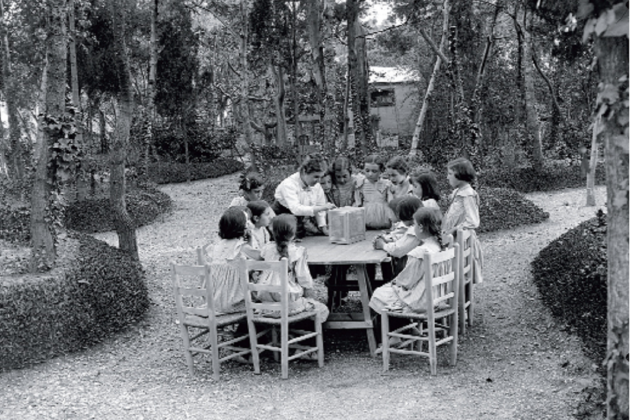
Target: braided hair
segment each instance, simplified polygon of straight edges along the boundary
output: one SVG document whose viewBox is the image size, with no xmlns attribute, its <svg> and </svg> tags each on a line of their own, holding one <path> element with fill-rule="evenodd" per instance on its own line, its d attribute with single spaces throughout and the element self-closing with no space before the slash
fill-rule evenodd
<svg viewBox="0 0 630 420">
<path fill-rule="evenodd" d="M 276 248 L 280 256 L 280 259 L 285 258 L 289 259 L 288 248 L 289 244 L 295 237 L 297 229 L 297 220 L 295 216 L 287 213 L 288 214 L 282 214 L 275 217 L 272 222 L 272 230 L 274 239 L 276 244 Z"/>
<path fill-rule="evenodd" d="M 430 207 L 421 207 L 415 212 L 413 216 L 415 223 L 423 228 L 423 231 L 436 238 L 441 250 L 445 249 L 441 233 L 442 217 L 441 211 L 438 209 Z"/>
</svg>

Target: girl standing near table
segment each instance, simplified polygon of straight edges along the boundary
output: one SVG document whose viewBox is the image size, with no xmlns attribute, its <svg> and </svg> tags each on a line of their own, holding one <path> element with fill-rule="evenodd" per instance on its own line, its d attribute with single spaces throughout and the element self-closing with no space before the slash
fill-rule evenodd
<svg viewBox="0 0 630 420">
<path fill-rule="evenodd" d="M 327 164 L 323 157 L 318 154 L 307 155 L 301 165 L 299 171 L 283 180 L 276 189 L 274 197 L 275 201 L 272 206 L 276 214 L 290 213 L 297 217 L 297 237 L 301 238 L 306 234 L 304 226 L 305 218 L 314 217 L 316 221 L 316 225 L 324 235 L 328 235 L 328 228 L 326 222 L 326 211 L 336 207 L 331 203 L 327 203 L 324 192 L 319 182 L 327 170 Z"/>
<path fill-rule="evenodd" d="M 413 194 L 422 200 L 423 207 L 431 207 L 439 209 L 439 205 L 438 203 L 440 199 L 439 189 L 435 175 L 434 173 L 426 169 L 420 168 L 411 173 L 410 180 L 412 186 Z"/>
<path fill-rule="evenodd" d="M 447 177 L 449 183 L 454 189 L 450 197 L 450 205 L 444 219 L 442 228 L 445 235 L 451 234 L 455 238 L 458 228 L 470 230 L 472 234 L 471 238 L 474 245 L 473 268 L 473 283 L 481 283 L 483 279 L 482 274 L 483 258 L 480 243 L 476 234 L 475 229 L 479 227 L 480 222 L 479 213 L 479 197 L 476 191 L 472 188 L 471 184 L 476 178 L 476 173 L 470 161 L 464 158 L 458 158 L 448 162 L 447 167 L 448 172 Z"/>
<path fill-rule="evenodd" d="M 390 200 L 414 193 L 413 192 L 412 186 L 409 180 L 409 168 L 404 158 L 400 156 L 398 156 L 389 160 L 386 166 L 389 180 L 393 185 L 390 190 Z"/>
</svg>

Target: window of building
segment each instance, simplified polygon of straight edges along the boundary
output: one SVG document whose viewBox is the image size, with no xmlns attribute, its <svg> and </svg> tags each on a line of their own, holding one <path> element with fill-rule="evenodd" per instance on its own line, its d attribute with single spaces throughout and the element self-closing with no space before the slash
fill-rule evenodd
<svg viewBox="0 0 630 420">
<path fill-rule="evenodd" d="M 371 97 L 371 107 L 382 107 L 395 106 L 395 96 L 394 89 L 375 89 L 370 93 Z"/>
</svg>

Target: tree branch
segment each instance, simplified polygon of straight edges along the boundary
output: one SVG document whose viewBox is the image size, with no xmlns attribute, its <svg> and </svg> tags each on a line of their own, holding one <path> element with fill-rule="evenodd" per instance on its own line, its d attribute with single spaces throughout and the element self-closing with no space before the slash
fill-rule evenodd
<svg viewBox="0 0 630 420">
<path fill-rule="evenodd" d="M 553 103 L 557 110 L 561 118 L 564 119 L 561 109 L 557 100 L 557 95 L 556 95 L 552 84 L 548 77 L 543 73 L 540 67 L 538 62 L 534 44 L 533 45 L 533 41 L 531 47 L 532 59 L 535 67 L 540 75 L 546 83 L 550 91 L 553 101 Z"/>
<path fill-rule="evenodd" d="M 420 28 L 419 31 L 422 36 L 429 45 L 434 52 L 440 57 L 445 64 L 449 64 L 450 60 L 443 54 L 434 42 L 429 36 L 423 28 Z"/>
</svg>

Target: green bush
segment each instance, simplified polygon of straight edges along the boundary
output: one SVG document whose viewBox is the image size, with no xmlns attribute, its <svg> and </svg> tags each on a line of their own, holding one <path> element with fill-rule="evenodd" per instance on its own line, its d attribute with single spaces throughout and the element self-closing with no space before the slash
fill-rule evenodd
<svg viewBox="0 0 630 420">
<path fill-rule="evenodd" d="M 588 354 L 598 362 L 604 360 L 606 349 L 607 297 L 606 215 L 600 210 L 595 218 L 586 221 L 562 235 L 543 249 L 532 263 L 533 278 L 542 296 L 543 302 L 549 307 L 553 314 L 566 324 L 569 330 L 576 333 L 583 341 Z"/>
<path fill-rule="evenodd" d="M 0 285 L 0 370 L 18 368 L 41 362 L 56 356 L 79 350 L 102 340 L 141 318 L 148 308 L 149 300 L 142 267 L 125 253 L 87 235 L 74 233 L 63 240 L 58 248 L 59 254 L 58 267 L 43 275 L 4 276 Z"/>
<path fill-rule="evenodd" d="M 487 187 L 504 188 L 510 188 L 525 193 L 558 190 L 566 188 L 578 188 L 586 186 L 586 180 L 582 177 L 580 166 L 560 164 L 548 164 L 539 173 L 530 167 L 520 168 L 509 170 L 502 169 L 498 170 L 486 171 L 479 175 L 479 184 Z M 598 165 L 596 172 L 596 184 L 601 185 L 605 184 L 605 171 L 603 165 Z"/>
<path fill-rule="evenodd" d="M 30 208 L 25 206 L 10 206 L 0 203 L 0 238 L 13 243 L 22 244 L 28 244 L 30 240 Z"/>
<path fill-rule="evenodd" d="M 113 222 L 111 207 L 107 198 L 87 199 L 73 203 L 66 209 L 65 218 L 65 224 L 67 228 L 86 233 L 91 233 L 111 231 L 115 229 Z M 127 211 L 137 227 L 148 225 L 161 215 L 170 211 L 172 207 L 172 202 L 169 196 L 154 188 L 147 187 L 143 189 L 132 189 L 127 192 L 126 197 Z"/>
<path fill-rule="evenodd" d="M 190 181 L 194 180 L 214 178 L 240 171 L 243 169 L 244 165 L 240 162 L 234 159 L 226 158 L 220 158 L 211 162 L 201 163 L 192 163 L 187 167 L 185 163 L 169 162 L 162 162 L 152 163 L 149 168 L 149 173 L 152 180 L 157 184 L 180 183 L 188 181 L 188 170 L 190 170 Z"/>
<path fill-rule="evenodd" d="M 518 192 L 507 188 L 493 188 L 481 187 L 478 191 L 480 199 L 480 226 L 477 233 L 490 232 L 505 229 L 511 229 L 523 225 L 539 223 L 549 218 L 549 213 L 545 212 L 539 207 Z"/>
</svg>

